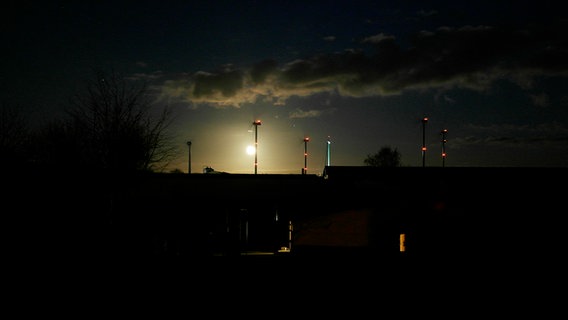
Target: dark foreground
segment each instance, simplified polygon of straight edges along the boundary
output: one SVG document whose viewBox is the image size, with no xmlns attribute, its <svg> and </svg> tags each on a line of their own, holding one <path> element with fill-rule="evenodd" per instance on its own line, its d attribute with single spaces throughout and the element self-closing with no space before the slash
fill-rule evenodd
<svg viewBox="0 0 568 320">
<path fill-rule="evenodd" d="M 71 298 L 85 301 L 95 293 L 100 307 L 135 297 L 142 300 L 167 296 L 176 306 L 207 307 L 209 314 L 230 310 L 231 315 L 247 315 L 267 306 L 285 315 L 298 314 L 299 306 L 336 316 L 332 310 L 342 310 L 348 317 L 368 315 L 358 310 L 372 310 L 375 314 L 394 305 L 401 305 L 400 314 L 415 310 L 423 301 L 433 301 L 437 314 L 454 310 L 459 317 L 482 310 L 483 316 L 496 315 L 483 307 L 499 305 L 511 312 L 538 308 L 540 318 L 564 303 L 556 303 L 566 283 L 565 190 L 561 186 L 568 177 L 566 169 L 507 169 L 415 170 L 363 172 L 357 169 L 330 175 L 325 180 L 314 176 L 186 176 L 165 175 L 127 177 L 115 180 L 100 176 L 65 176 L 31 173 L 9 177 L 5 191 L 3 269 L 9 295 L 13 297 L 38 297 L 46 300 L 63 292 L 65 301 Z M 288 220 L 294 222 L 292 251 L 277 254 L 275 249 L 288 241 Z M 408 234 L 407 252 L 399 252 L 399 233 Z M 244 241 L 254 246 L 253 250 L 242 250 Z M 242 238 L 243 230 L 251 230 L 250 238 Z M 284 224 L 273 224 L 275 213 Z M 136 310 L 153 304 L 147 301 Z M 252 194 L 263 201 L 251 201 Z"/>
</svg>

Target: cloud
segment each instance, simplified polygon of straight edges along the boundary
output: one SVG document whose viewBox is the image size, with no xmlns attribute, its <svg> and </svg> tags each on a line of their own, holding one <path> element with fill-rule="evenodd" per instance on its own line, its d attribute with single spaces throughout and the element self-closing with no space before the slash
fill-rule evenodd
<svg viewBox="0 0 568 320">
<path fill-rule="evenodd" d="M 306 118 L 314 118 L 319 117 L 326 114 L 332 113 L 336 110 L 334 108 L 330 109 L 320 110 L 303 110 L 298 108 L 294 110 L 289 113 L 289 118 L 291 119 Z"/>
<path fill-rule="evenodd" d="M 487 90 L 496 79 L 506 79 L 526 89 L 533 87 L 535 76 L 568 76 L 568 45 L 561 31 L 567 29 L 565 23 L 538 29 L 509 30 L 486 26 L 443 27 L 432 31 L 423 31 L 412 36 L 407 47 L 401 47 L 394 36 L 381 33 L 364 38 L 360 45 L 372 47 L 351 49 L 336 53 L 322 54 L 281 64 L 274 60 L 262 61 L 248 68 L 238 68 L 230 64 L 213 71 L 199 71 L 181 78 L 164 82 L 161 93 L 165 96 L 174 97 L 193 104 L 206 104 L 218 107 L 239 107 L 244 104 L 259 101 L 267 101 L 275 105 L 284 105 L 291 96 L 303 97 L 328 92 L 348 97 L 358 97 L 396 95 L 408 90 L 419 90 L 441 88 L 462 88 L 470 90 Z M 543 103 L 542 97 L 536 97 L 535 101 Z"/>
<path fill-rule="evenodd" d="M 568 127 L 556 122 L 551 122 L 532 125 L 521 125 L 507 124 L 483 126 L 469 125 L 467 127 L 475 132 L 475 135 L 451 139 L 452 148 L 457 149 L 470 146 L 494 146 L 509 147 L 513 146 L 534 147 L 542 146 L 544 144 L 550 147 L 556 147 L 565 151 L 568 140 Z"/>
</svg>

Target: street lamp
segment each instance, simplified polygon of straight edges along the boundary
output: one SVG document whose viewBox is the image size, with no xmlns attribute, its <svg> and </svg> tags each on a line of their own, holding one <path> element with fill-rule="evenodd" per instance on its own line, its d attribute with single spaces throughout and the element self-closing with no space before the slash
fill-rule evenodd
<svg viewBox="0 0 568 320">
<path fill-rule="evenodd" d="M 188 174 L 191 174 L 191 146 L 192 142 L 191 141 L 187 141 L 188 149 L 189 149 L 188 154 Z"/>
</svg>

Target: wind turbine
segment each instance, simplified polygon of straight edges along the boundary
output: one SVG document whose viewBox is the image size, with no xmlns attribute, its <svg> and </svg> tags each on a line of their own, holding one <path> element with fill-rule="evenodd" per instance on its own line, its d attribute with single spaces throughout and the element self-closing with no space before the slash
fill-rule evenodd
<svg viewBox="0 0 568 320">
<path fill-rule="evenodd" d="M 326 159 L 325 166 L 331 166 L 331 140 L 330 136 L 328 136 L 326 142 Z"/>
<path fill-rule="evenodd" d="M 421 147 L 422 155 L 422 167 L 425 167 L 425 163 L 426 151 L 427 150 L 425 138 L 426 124 L 428 121 L 428 117 L 424 116 L 421 121 L 422 123 L 422 149 Z"/>
<path fill-rule="evenodd" d="M 307 145 L 310 139 L 310 138 L 306 136 L 303 140 L 304 144 L 304 166 L 302 170 L 302 174 L 307 174 L 307 164 L 308 152 Z"/>
<path fill-rule="evenodd" d="M 257 119 L 251 124 L 254 125 L 255 129 L 254 133 L 255 133 L 254 147 L 255 149 L 254 170 L 254 174 L 257 174 L 258 164 L 258 126 L 261 125 L 261 121 Z"/>
</svg>

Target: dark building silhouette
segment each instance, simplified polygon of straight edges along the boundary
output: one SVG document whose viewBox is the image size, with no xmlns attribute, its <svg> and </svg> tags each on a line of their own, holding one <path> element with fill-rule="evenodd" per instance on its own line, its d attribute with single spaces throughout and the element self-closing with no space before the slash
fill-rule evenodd
<svg viewBox="0 0 568 320">
<path fill-rule="evenodd" d="M 21 256 L 84 256 L 108 258 L 149 257 L 181 257 L 264 256 L 292 257 L 369 257 L 383 259 L 418 258 L 448 258 L 497 260 L 501 259 L 556 256 L 563 249 L 564 193 L 562 183 L 568 176 L 568 168 L 520 168 L 398 167 L 390 168 L 368 167 L 326 166 L 322 175 L 304 174 L 164 174 L 150 173 L 115 176 L 100 174 L 70 175 L 36 172 L 8 176 L 4 200 L 6 225 L 10 226 L 7 247 Z"/>
</svg>

